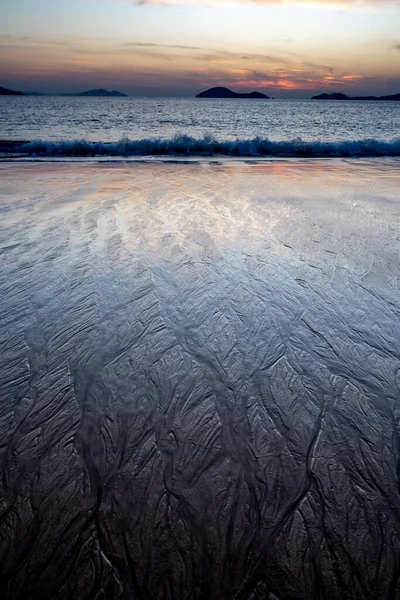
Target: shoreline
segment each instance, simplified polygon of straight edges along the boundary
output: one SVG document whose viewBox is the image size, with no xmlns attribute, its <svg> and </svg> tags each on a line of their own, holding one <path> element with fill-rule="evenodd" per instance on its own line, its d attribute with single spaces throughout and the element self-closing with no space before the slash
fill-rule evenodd
<svg viewBox="0 0 400 600">
<path fill-rule="evenodd" d="M 49 164 L 55 165 L 60 164 L 83 165 L 104 165 L 111 164 L 130 165 L 141 164 L 150 166 L 159 164 L 227 166 L 251 165 L 265 165 L 279 163 L 290 165 L 302 164 L 306 165 L 321 164 L 337 164 L 344 163 L 361 165 L 370 163 L 374 166 L 378 164 L 400 166 L 400 156 L 349 156 L 309 157 L 237 157 L 221 155 L 217 157 L 197 156 L 188 157 L 167 155 L 150 156 L 116 157 L 50 157 L 33 157 L 29 155 L 2 155 L 0 151 L 0 164 L 16 165 L 21 164 L 36 164 L 40 165 Z"/>
</svg>

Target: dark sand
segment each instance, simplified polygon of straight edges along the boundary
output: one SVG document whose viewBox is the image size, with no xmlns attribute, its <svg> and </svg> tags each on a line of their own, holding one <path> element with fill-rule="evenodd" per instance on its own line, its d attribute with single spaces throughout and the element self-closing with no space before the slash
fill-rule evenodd
<svg viewBox="0 0 400 600">
<path fill-rule="evenodd" d="M 248 164 L 172 164 L 2 163 L 0 169 L 1 278 L 0 283 L 0 467 L 0 599 L 5 600 L 312 600 L 400 600 L 400 506 L 399 483 L 400 355 L 400 160 L 322 161 Z"/>
</svg>

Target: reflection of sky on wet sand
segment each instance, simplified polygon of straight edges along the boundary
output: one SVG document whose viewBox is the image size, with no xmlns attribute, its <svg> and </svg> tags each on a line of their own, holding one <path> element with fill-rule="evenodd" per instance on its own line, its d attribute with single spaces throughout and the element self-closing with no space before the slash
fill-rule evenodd
<svg viewBox="0 0 400 600">
<path fill-rule="evenodd" d="M 398 221 L 399 217 L 397 160 L 274 161 L 246 164 L 242 162 L 177 164 L 105 163 L 94 166 L 89 164 L 27 164 L 3 168 L 2 191 L 6 202 L 2 222 L 19 236 L 27 227 L 33 244 L 47 234 L 56 238 L 64 232 L 69 241 L 59 258 L 60 264 L 67 264 L 87 247 L 87 260 L 100 262 L 103 269 L 129 269 L 129 264 L 139 262 L 167 269 L 181 269 L 183 265 L 190 266 L 184 277 L 195 278 L 198 269 L 209 270 L 213 280 L 223 270 L 237 279 L 249 278 L 248 265 L 254 258 L 271 263 L 278 260 L 272 271 L 280 278 L 279 263 L 289 266 L 297 283 L 311 285 L 324 294 L 326 282 L 343 288 L 351 278 L 360 284 L 385 285 L 385 293 L 394 296 L 397 292 Z M 7 193 L 12 194 L 13 202 L 7 206 Z"/>
<path fill-rule="evenodd" d="M 310 260 L 323 261 L 327 268 L 333 259 L 362 272 L 373 253 L 378 265 L 382 254 L 390 252 L 396 242 L 396 217 L 399 176 L 395 160 L 370 161 L 352 160 L 322 161 L 274 161 L 245 164 L 235 161 L 219 164 L 103 164 L 96 166 L 82 164 L 34 165 L 13 166 L 3 172 L 2 190 L 6 192 L 12 184 L 13 208 L 4 214 L 6 224 L 24 217 L 27 210 L 32 215 L 39 213 L 38 222 L 43 228 L 49 219 L 90 211 L 95 222 L 99 241 L 112 225 L 120 237 L 124 252 L 173 261 L 175 249 L 191 253 L 199 260 L 213 260 L 229 248 L 259 248 L 297 261 L 302 254 Z"/>
</svg>

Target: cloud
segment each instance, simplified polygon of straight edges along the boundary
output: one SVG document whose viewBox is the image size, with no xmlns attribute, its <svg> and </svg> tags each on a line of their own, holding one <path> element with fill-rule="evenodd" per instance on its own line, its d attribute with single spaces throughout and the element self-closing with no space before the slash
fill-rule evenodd
<svg viewBox="0 0 400 600">
<path fill-rule="evenodd" d="M 122 47 L 129 47 L 152 48 L 168 48 L 173 49 L 194 50 L 203 50 L 203 48 L 196 46 L 192 46 L 173 44 L 163 44 L 147 42 L 127 42 L 122 45 Z"/>
<path fill-rule="evenodd" d="M 291 62 L 288 58 L 284 56 L 253 53 L 234 52 L 222 50 L 208 50 L 204 49 L 204 54 L 198 56 L 199 59 L 210 63 L 230 63 L 240 61 L 250 61 L 258 63 L 287 64 Z"/>
<path fill-rule="evenodd" d="M 312 62 L 308 61 L 304 61 L 303 60 L 302 65 L 310 68 L 314 70 L 315 71 L 327 71 L 331 76 L 333 73 L 334 69 L 333 67 L 329 65 L 319 64 Z"/>
<path fill-rule="evenodd" d="M 70 92 L 99 87 L 118 89 L 126 93 L 136 95 L 186 95 L 192 97 L 201 90 L 217 85 L 224 85 L 238 91 L 250 91 L 257 89 L 275 97 L 307 97 L 323 91 L 340 91 L 353 95 L 382 95 L 397 92 L 400 88 L 400 78 L 377 76 L 366 76 L 349 71 L 318 72 L 302 64 L 295 68 L 249 68 L 236 66 L 231 68 L 226 65 L 212 64 L 195 65 L 188 71 L 185 66 L 171 63 L 148 65 L 115 64 L 111 67 L 102 61 L 93 62 L 90 56 L 87 61 L 79 59 L 62 64 L 50 62 L 46 64 L 36 61 L 34 67 L 23 62 L 11 65 L 1 73 L 5 86 L 26 91 Z"/>
<path fill-rule="evenodd" d="M 380 76 L 365 76 L 357 74 L 345 73 L 336 75 L 315 73 L 306 69 L 289 69 L 285 71 L 273 70 L 266 72 L 254 70 L 245 70 L 233 69 L 227 72 L 215 70 L 197 74 L 199 89 L 209 87 L 213 85 L 225 85 L 236 90 L 248 91 L 257 89 L 273 95 L 285 96 L 286 92 L 299 93 L 306 95 L 324 91 L 328 92 L 341 91 L 348 94 L 361 95 L 395 93 L 400 84 L 400 79 Z"/>
<path fill-rule="evenodd" d="M 153 50 L 183 50 L 194 51 L 194 54 L 188 55 L 184 57 L 211 63 L 226 63 L 234 61 L 250 61 L 263 63 L 284 64 L 289 64 L 291 60 L 285 56 L 268 54 L 239 52 L 195 46 L 174 44 L 168 44 L 149 42 L 126 42 L 121 45 L 121 49 L 131 48 L 136 51 L 136 49 L 149 50 L 153 54 Z"/>
<path fill-rule="evenodd" d="M 44 39 L 29 36 L 17 37 L 0 35 L 0 53 L 2 57 L 0 68 L 0 79 L 6 87 L 30 91 L 80 91 L 88 87 L 107 87 L 119 89 L 129 94 L 192 95 L 213 85 L 225 85 L 234 89 L 248 91 L 259 89 L 270 95 L 278 96 L 293 95 L 302 96 L 320 91 L 341 91 L 355 95 L 381 95 L 398 92 L 400 81 L 392 77 L 398 74 L 395 51 L 388 48 L 400 49 L 395 39 L 385 43 L 389 58 L 384 70 L 368 63 L 363 67 L 346 59 L 337 61 L 314 60 L 308 55 L 284 50 L 256 53 L 211 47 L 161 43 L 146 39 L 142 41 L 116 40 L 112 38 L 97 38 L 63 37 Z"/>
</svg>

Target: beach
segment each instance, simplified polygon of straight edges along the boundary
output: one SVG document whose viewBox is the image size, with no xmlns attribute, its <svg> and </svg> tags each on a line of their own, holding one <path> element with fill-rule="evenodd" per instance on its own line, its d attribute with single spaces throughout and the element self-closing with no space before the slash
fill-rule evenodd
<svg viewBox="0 0 400 600">
<path fill-rule="evenodd" d="M 1 319 L 0 490 L 0 528 L 1 598 L 14 600 L 41 599 L 223 600 L 400 599 L 399 399 L 400 395 L 400 162 L 399 158 L 250 160 L 222 159 L 188 160 L 41 160 L 0 162 L 1 259 L 0 268 Z"/>
</svg>

